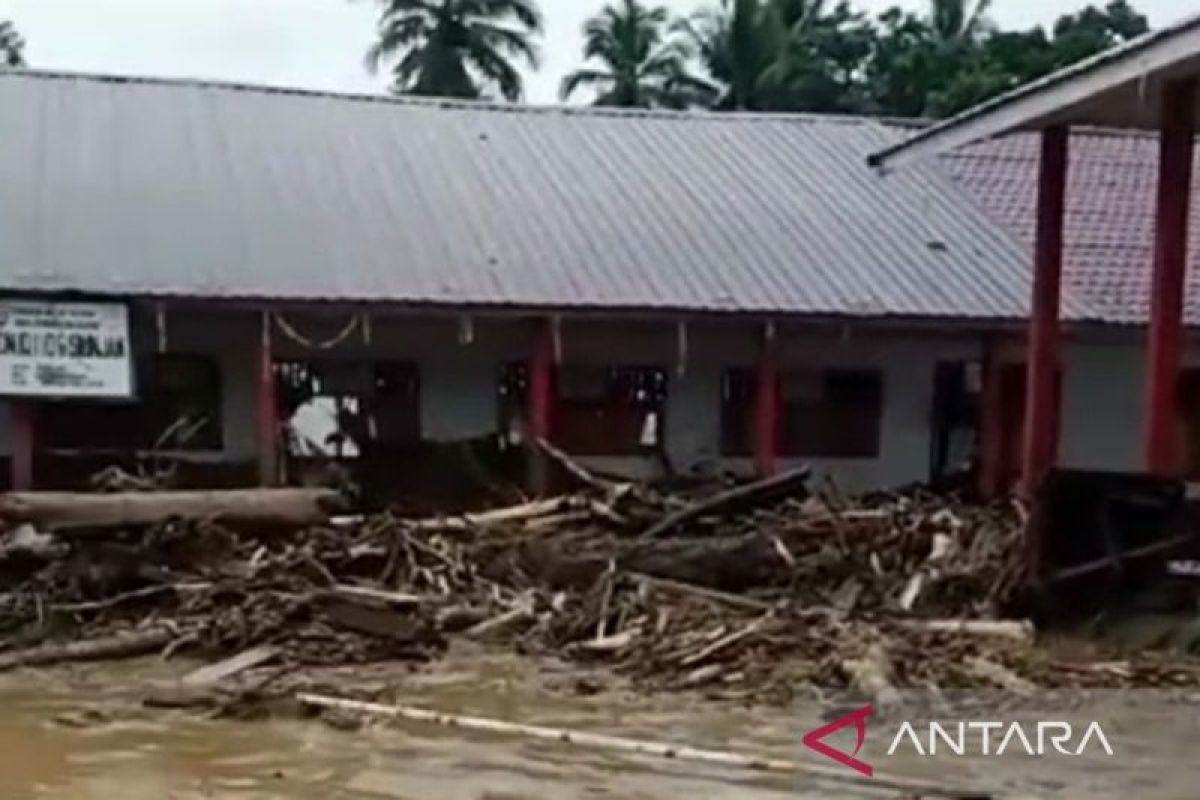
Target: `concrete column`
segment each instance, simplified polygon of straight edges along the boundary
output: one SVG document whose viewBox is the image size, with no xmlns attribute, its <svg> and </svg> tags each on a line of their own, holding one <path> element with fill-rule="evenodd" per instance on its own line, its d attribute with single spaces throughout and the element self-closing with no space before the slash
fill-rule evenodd
<svg viewBox="0 0 1200 800">
<path fill-rule="evenodd" d="M 272 367 L 271 318 L 269 312 L 263 311 L 260 318 L 260 333 L 256 357 L 256 400 L 258 423 L 258 474 L 260 486 L 273 486 L 278 481 L 278 461 L 279 425 L 274 373 Z"/>
<path fill-rule="evenodd" d="M 1059 404 L 1056 388 L 1056 376 L 1060 361 L 1060 295 L 1069 137 L 1069 130 L 1062 126 L 1045 129 L 1042 134 L 1038 192 L 1038 204 L 1031 314 L 1029 323 L 1025 409 L 1022 456 L 1022 489 L 1028 497 L 1035 493 L 1057 457 Z"/>
<path fill-rule="evenodd" d="M 1010 487 L 1004 486 L 1004 442 L 1003 365 L 997 341 L 990 339 L 984 342 L 983 350 L 979 418 L 979 491 L 984 498 L 992 498 L 1001 495 Z"/>
<path fill-rule="evenodd" d="M 1148 364 L 1145 392 L 1144 442 L 1147 471 L 1166 476 L 1176 474 L 1180 468 L 1176 427 L 1177 413 L 1177 386 L 1183 330 L 1183 309 L 1195 126 L 1196 79 L 1169 82 L 1163 93 L 1155 243 L 1147 356 Z"/>
<path fill-rule="evenodd" d="M 776 472 L 779 431 L 779 388 L 774 327 L 769 322 L 764 328 L 759 359 L 756 369 L 755 436 L 754 450 L 756 470 L 759 476 L 768 477 Z"/>
<path fill-rule="evenodd" d="M 549 466 L 544 452 L 536 446 L 535 440 L 539 438 L 551 439 L 553 407 L 556 390 L 554 379 L 555 339 L 554 325 L 551 320 L 539 321 L 528 363 L 527 423 L 530 441 L 529 454 L 529 486 L 531 491 L 540 495 L 549 489 Z"/>
</svg>

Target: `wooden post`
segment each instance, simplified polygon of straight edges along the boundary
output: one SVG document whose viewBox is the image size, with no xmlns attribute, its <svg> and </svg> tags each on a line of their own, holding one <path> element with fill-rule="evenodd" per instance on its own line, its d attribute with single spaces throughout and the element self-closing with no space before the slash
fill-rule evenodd
<svg viewBox="0 0 1200 800">
<path fill-rule="evenodd" d="M 1042 131 L 1034 270 L 1028 344 L 1021 482 L 1025 496 L 1033 496 L 1057 457 L 1059 404 L 1055 389 L 1060 359 L 1060 295 L 1069 137 L 1068 128 L 1057 126 Z"/>
<path fill-rule="evenodd" d="M 1179 472 L 1179 443 L 1177 439 L 1177 382 L 1181 355 L 1190 194 L 1192 173 L 1195 126 L 1196 79 L 1187 79 L 1168 83 L 1163 91 L 1155 242 L 1148 339 L 1148 364 L 1145 389 L 1144 442 L 1146 467 L 1149 472 L 1166 477 Z"/>
<path fill-rule="evenodd" d="M 1000 496 L 1011 487 L 1004 486 L 1004 457 L 1005 447 L 1004 438 L 1003 365 L 997 341 L 988 338 L 983 345 L 983 355 L 981 365 L 981 385 L 979 415 L 979 482 L 978 489 L 982 497 L 989 499 Z"/>
<path fill-rule="evenodd" d="M 759 476 L 768 477 L 776 473 L 777 459 L 779 428 L 779 384 L 776 363 L 775 329 L 772 323 L 767 323 L 764 327 L 759 359 L 756 370 L 755 415 L 755 466 Z"/>
<path fill-rule="evenodd" d="M 260 317 L 260 333 L 256 356 L 258 435 L 258 472 L 259 484 L 263 486 L 273 486 L 278 480 L 278 460 L 277 456 L 279 437 L 278 433 L 279 425 L 275 381 L 272 362 L 271 331 L 271 317 L 269 312 L 263 311 Z"/>
<path fill-rule="evenodd" d="M 34 488 L 33 465 L 36 407 L 32 399 L 14 397 L 9 400 L 10 478 L 10 488 L 14 491 L 24 491 Z"/>
<path fill-rule="evenodd" d="M 529 489 L 537 495 L 549 490 L 549 463 L 545 453 L 535 443 L 538 438 L 551 440 L 552 419 L 555 390 L 554 373 L 555 351 L 555 335 L 552 321 L 546 320 L 538 323 L 529 360 L 528 370 L 529 378 L 527 400 L 527 419 L 529 439 Z"/>
</svg>

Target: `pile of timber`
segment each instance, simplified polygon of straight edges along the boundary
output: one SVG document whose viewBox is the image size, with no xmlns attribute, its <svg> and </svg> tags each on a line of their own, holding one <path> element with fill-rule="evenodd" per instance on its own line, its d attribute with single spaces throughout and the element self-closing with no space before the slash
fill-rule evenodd
<svg viewBox="0 0 1200 800">
<path fill-rule="evenodd" d="M 409 518 L 398 513 L 334 517 L 337 498 L 325 490 L 298 489 L 94 494 L 7 494 L 0 502 L 0 668 L 159 653 L 217 661 L 184 682 L 195 689 L 247 670 L 275 678 L 310 667 L 437 659 L 451 637 L 460 637 L 610 668 L 648 689 L 690 689 L 725 698 L 779 701 L 812 687 L 859 689 L 882 701 L 901 687 L 990 688 L 1024 692 L 1040 686 L 1200 685 L 1196 666 L 1145 657 L 1106 663 L 1062 663 L 1039 648 L 1029 623 L 1004 618 L 1019 585 L 1024 512 L 1014 501 L 980 505 L 920 488 L 852 497 L 830 490 L 813 493 L 805 471 L 688 494 L 599 479 L 561 457 L 583 487 L 573 494 L 470 514 Z"/>
</svg>

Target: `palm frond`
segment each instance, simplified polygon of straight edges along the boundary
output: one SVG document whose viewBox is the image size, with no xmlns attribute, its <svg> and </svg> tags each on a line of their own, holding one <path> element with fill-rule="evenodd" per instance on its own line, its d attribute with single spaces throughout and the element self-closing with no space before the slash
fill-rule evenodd
<svg viewBox="0 0 1200 800">
<path fill-rule="evenodd" d="M 615 76 L 611 73 L 599 70 L 589 69 L 580 69 L 567 74 L 563 79 L 559 88 L 559 98 L 567 101 L 577 89 L 587 86 L 613 85 L 616 81 Z"/>
<path fill-rule="evenodd" d="M 539 52 L 525 33 L 489 22 L 478 21 L 472 23 L 468 30 L 474 47 L 488 47 L 521 58 L 536 70 L 540 65 Z"/>
</svg>

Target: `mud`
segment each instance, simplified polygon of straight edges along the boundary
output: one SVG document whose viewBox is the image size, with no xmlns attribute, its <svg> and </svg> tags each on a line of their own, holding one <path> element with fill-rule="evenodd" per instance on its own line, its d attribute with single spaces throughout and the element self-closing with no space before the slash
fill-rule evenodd
<svg viewBox="0 0 1200 800">
<path fill-rule="evenodd" d="M 805 782 L 790 775 L 762 776 L 734 770 L 403 724 L 334 726 L 320 720 L 281 717 L 245 722 L 142 709 L 139 700 L 148 682 L 176 677 L 186 666 L 151 661 L 15 672 L 0 677 L 0 796 L 8 800 L 100 800 L 343 798 L 437 800 L 673 800 L 680 797 L 759 800 L 896 797 L 892 794 Z M 393 701 L 539 724 L 791 758 L 821 760 L 797 746 L 801 733 L 819 722 L 818 704 L 808 700 L 791 708 L 753 709 L 677 694 L 649 697 L 571 666 L 468 648 L 455 648 L 434 668 L 414 674 L 378 672 Z M 865 753 L 878 769 L 914 777 L 931 777 L 999 789 L 1003 797 L 1179 800 L 1196 797 L 1194 755 L 1200 729 L 1200 709 L 1186 695 L 1113 694 L 1080 706 L 1054 708 L 1054 719 L 1102 718 L 1117 756 L 965 758 L 887 757 L 886 723 L 871 728 Z"/>
</svg>

